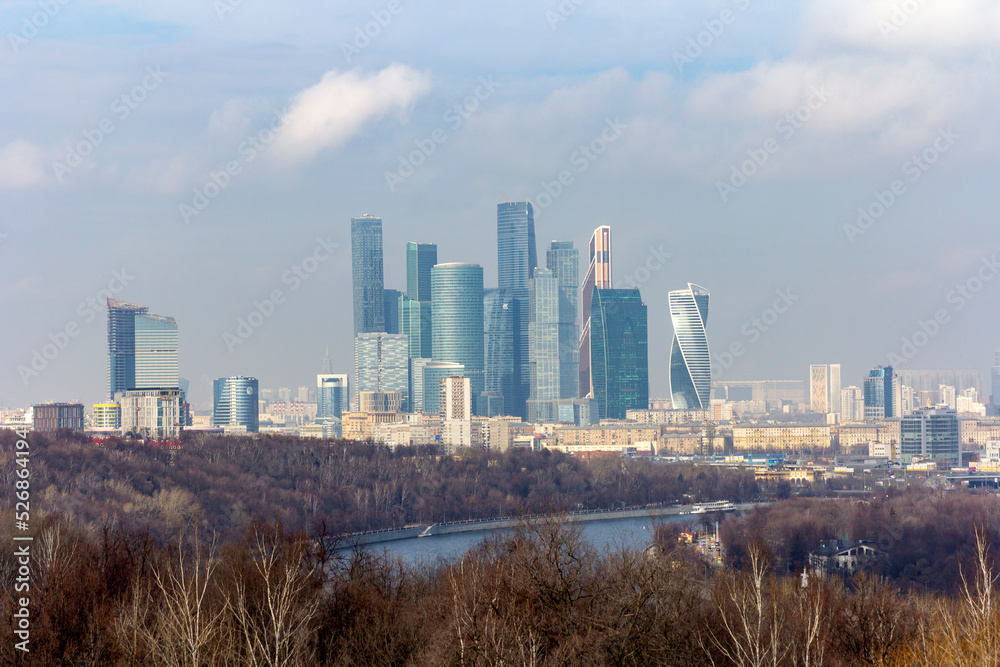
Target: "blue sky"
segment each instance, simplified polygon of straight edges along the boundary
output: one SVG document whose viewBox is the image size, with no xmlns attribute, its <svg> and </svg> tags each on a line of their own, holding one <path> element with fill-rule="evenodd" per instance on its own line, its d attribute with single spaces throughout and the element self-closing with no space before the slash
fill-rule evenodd
<svg viewBox="0 0 1000 667">
<path fill-rule="evenodd" d="M 100 400 L 105 388 L 106 345 L 104 316 L 87 319 L 87 304 L 123 270 L 128 282 L 116 295 L 177 319 L 181 338 L 181 374 L 191 380 L 193 403 L 204 408 L 215 376 L 255 375 L 265 387 L 312 385 L 326 345 L 339 371 L 352 369 L 349 217 L 371 212 L 384 218 L 387 287 L 402 288 L 405 241 L 437 242 L 441 261 L 481 262 L 490 286 L 496 283 L 495 212 L 499 199 L 535 201 L 540 258 L 551 239 L 572 240 L 581 250 L 598 224 L 614 226 L 614 278 L 637 280 L 649 309 L 651 394 L 665 396 L 670 330 L 665 293 L 694 281 L 712 291 L 708 328 L 714 354 L 742 342 L 746 351 L 720 372 L 721 379 L 805 378 L 810 363 L 842 363 L 845 386 L 901 350 L 905 340 L 923 342 L 906 362 L 911 368 L 988 367 L 1000 342 L 1000 278 L 993 281 L 989 261 L 1000 249 L 997 214 L 1000 6 L 994 2 L 963 0 L 950 3 L 822 0 L 798 2 L 498 2 L 483 6 L 440 2 L 262 3 L 253 1 L 129 2 L 0 2 L 0 175 L 3 338 L 0 403 L 9 406 L 44 400 Z M 276 289 L 286 298 L 245 343 L 230 351 L 223 337 Z M 319 239 L 341 245 L 297 286 L 282 277 L 313 254 Z M 779 290 L 789 290 L 799 298 L 758 336 L 749 336 Z M 74 325 L 77 330 L 35 376 L 17 370 Z M 435 147 L 400 183 L 386 184 L 420 145 Z M 898 196 L 863 230 L 857 209 L 877 211 L 897 181 Z M 920 324 L 943 309 L 948 320 L 924 342 Z M 648 276 L 642 269 L 652 250 L 663 249 L 671 260 Z M 226 183 L 196 216 L 181 210 L 213 187 Z M 573 179 L 551 202 L 542 194 L 566 171 Z M 610 121 L 621 129 L 611 142 L 598 140 Z M 579 150 L 591 144 L 602 151 L 591 160 Z M 290 111 L 273 137 L 268 124 Z M 371 42 L 354 41 L 368 27 Z"/>
</svg>

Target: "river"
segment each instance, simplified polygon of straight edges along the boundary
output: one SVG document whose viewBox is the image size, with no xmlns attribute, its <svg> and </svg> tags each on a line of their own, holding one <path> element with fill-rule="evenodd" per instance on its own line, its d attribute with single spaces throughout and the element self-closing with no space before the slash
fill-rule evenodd
<svg viewBox="0 0 1000 667">
<path fill-rule="evenodd" d="M 445 561 L 455 561 L 492 533 L 510 533 L 509 528 L 411 538 L 368 545 L 368 549 L 378 551 L 385 549 L 389 554 L 399 556 L 410 565 L 415 565 Z M 642 549 L 652 542 L 654 521 L 698 520 L 690 516 L 661 516 L 654 519 L 648 517 L 615 519 L 581 522 L 582 538 L 601 550 L 618 547 L 622 545 Z"/>
</svg>

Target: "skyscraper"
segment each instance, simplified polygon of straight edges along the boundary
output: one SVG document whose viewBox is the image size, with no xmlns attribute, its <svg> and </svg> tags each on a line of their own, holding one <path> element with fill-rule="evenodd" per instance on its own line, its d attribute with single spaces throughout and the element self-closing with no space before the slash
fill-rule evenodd
<svg viewBox="0 0 1000 667">
<path fill-rule="evenodd" d="M 485 393 L 509 397 L 514 395 L 514 348 L 515 330 L 519 322 L 517 308 L 509 289 L 497 289 L 484 290 L 484 335 Z"/>
<path fill-rule="evenodd" d="M 470 378 L 473 400 L 477 400 L 485 388 L 484 327 L 483 296 L 483 271 L 481 265 L 461 263 L 447 263 L 434 266 L 431 271 L 432 313 L 432 358 L 436 361 L 445 361 L 463 364 L 466 376 Z"/>
<path fill-rule="evenodd" d="M 321 374 L 333 374 L 333 366 L 331 358 L 329 352 L 329 348 L 327 345 L 325 352 L 321 365 Z"/>
<path fill-rule="evenodd" d="M 116 393 L 135 388 L 135 318 L 137 314 L 144 314 L 148 312 L 147 307 L 108 297 L 107 301 L 108 313 L 108 339 L 109 359 L 108 382 L 108 398 L 113 399 Z"/>
<path fill-rule="evenodd" d="M 831 364 L 829 365 L 810 365 L 810 411 L 821 413 L 841 413 L 840 403 L 841 399 L 840 364 Z"/>
<path fill-rule="evenodd" d="M 398 308 L 399 312 L 400 333 L 407 335 L 409 339 L 409 354 L 411 358 L 429 358 L 431 354 L 431 269 L 437 262 L 437 246 L 433 244 L 421 244 L 409 242 L 406 249 L 407 291 L 399 300 Z"/>
<path fill-rule="evenodd" d="M 572 242 L 564 241 L 552 241 L 546 255 L 546 266 L 553 274 L 558 283 L 558 338 L 559 360 L 559 398 L 575 398 L 579 396 L 579 326 L 578 322 L 579 270 L 579 253 L 573 246 Z"/>
<path fill-rule="evenodd" d="M 529 376 L 530 392 L 527 406 L 529 422 L 546 421 L 551 420 L 552 409 L 539 411 L 539 403 L 552 405 L 560 397 L 559 336 L 559 283 L 550 269 L 536 269 L 530 286 L 529 309 Z"/>
<path fill-rule="evenodd" d="M 359 218 L 351 218 L 352 254 L 352 273 L 354 334 L 385 331 L 384 313 L 385 309 L 384 299 L 382 219 L 374 216 L 365 215 Z"/>
<path fill-rule="evenodd" d="M 601 226 L 594 231 L 589 244 L 589 264 L 587 273 L 581 286 L 581 334 L 579 344 L 579 397 L 593 397 L 590 356 L 591 348 L 591 311 L 593 289 L 611 289 L 611 230 L 609 226 Z"/>
<path fill-rule="evenodd" d="M 247 432 L 257 432 L 259 428 L 259 387 L 257 378 L 239 376 L 216 379 L 213 384 L 213 413 L 212 422 L 214 427 L 241 426 L 245 427 Z"/>
<path fill-rule="evenodd" d="M 402 291 L 394 289 L 384 289 L 383 293 L 384 301 L 384 327 L 386 333 L 395 334 L 401 333 L 399 301 L 402 296 Z"/>
<path fill-rule="evenodd" d="M 866 420 L 876 420 L 900 416 L 902 405 L 901 397 L 900 380 L 895 374 L 892 366 L 876 366 L 864 380 L 864 407 Z"/>
<path fill-rule="evenodd" d="M 706 331 L 710 293 L 704 288 L 689 282 L 687 289 L 671 291 L 667 296 L 674 333 L 671 346 L 669 371 L 670 387 L 673 408 L 680 410 L 708 410 L 710 403 L 711 381 L 711 360 Z"/>
<path fill-rule="evenodd" d="M 408 388 L 409 382 L 408 341 L 406 336 L 399 334 L 389 334 L 381 332 L 359 333 L 355 340 L 356 392 L 385 392 L 396 391 L 401 393 L 403 410 L 408 410 Z"/>
<path fill-rule="evenodd" d="M 961 454 L 960 422 L 954 409 L 946 408 L 921 408 L 902 418 L 900 425 L 900 453 L 904 463 L 908 463 L 912 457 L 917 455 L 931 458 L 942 463 L 942 467 L 956 466 L 960 464 Z"/>
<path fill-rule="evenodd" d="M 517 312 L 517 320 L 514 332 L 514 383 L 512 396 L 505 396 L 505 406 L 511 414 L 524 417 L 529 381 L 528 316 L 529 283 L 537 264 L 536 244 L 532 204 L 528 202 L 504 202 L 497 205 L 498 288 L 509 289 Z"/>
<path fill-rule="evenodd" d="M 317 419 L 333 417 L 340 418 L 349 405 L 349 380 L 347 374 L 317 374 Z"/>
<path fill-rule="evenodd" d="M 591 371 L 594 397 L 598 402 L 599 418 L 625 419 L 627 409 L 648 409 L 648 362 L 647 307 L 642 301 L 638 289 L 609 289 L 595 288 L 592 295 L 591 312 Z"/>
</svg>

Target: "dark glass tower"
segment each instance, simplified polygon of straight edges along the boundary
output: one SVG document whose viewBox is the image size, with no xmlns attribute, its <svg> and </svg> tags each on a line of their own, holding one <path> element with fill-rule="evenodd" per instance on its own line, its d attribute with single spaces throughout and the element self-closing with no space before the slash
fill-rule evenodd
<svg viewBox="0 0 1000 667">
<path fill-rule="evenodd" d="M 148 312 L 147 307 L 111 298 L 107 298 L 108 314 L 108 340 L 109 360 L 108 383 L 108 398 L 113 400 L 115 393 L 135 389 L 135 318 L 137 314 L 144 314 Z"/>
<path fill-rule="evenodd" d="M 408 241 L 406 251 L 407 289 L 406 294 L 411 300 L 429 302 L 431 299 L 431 268 L 437 264 L 437 244 L 420 244 Z"/>
<path fill-rule="evenodd" d="M 366 215 L 351 219 L 352 251 L 352 273 L 354 334 L 385 331 L 385 306 L 384 299 L 382 218 Z"/>
<path fill-rule="evenodd" d="M 484 291 L 484 339 L 485 361 L 485 392 L 507 396 L 514 396 L 514 333 L 517 323 L 516 308 L 509 290 L 492 289 Z"/>
<path fill-rule="evenodd" d="M 497 206 L 498 288 L 510 290 L 518 320 L 513 342 L 514 358 L 514 378 L 513 395 L 504 397 L 506 410 L 509 414 L 524 417 L 529 386 L 529 364 L 528 317 L 529 283 L 537 264 L 536 244 L 532 204 L 528 202 L 503 202 Z"/>
<path fill-rule="evenodd" d="M 384 289 L 384 318 L 385 332 L 391 334 L 397 334 L 401 333 L 399 301 L 403 294 L 401 291 L 393 289 Z"/>
<path fill-rule="evenodd" d="M 485 387 L 483 272 L 481 265 L 458 263 L 436 264 L 431 271 L 432 311 L 432 357 L 435 361 L 459 363 L 464 366 L 465 374 L 471 381 L 473 401 L 477 400 Z"/>
<path fill-rule="evenodd" d="M 649 409 L 648 373 L 647 307 L 643 303 L 638 289 L 607 289 L 595 288 L 592 295 L 591 314 L 591 369 L 594 397 L 598 402 L 600 418 L 625 419 L 627 409 Z"/>
</svg>

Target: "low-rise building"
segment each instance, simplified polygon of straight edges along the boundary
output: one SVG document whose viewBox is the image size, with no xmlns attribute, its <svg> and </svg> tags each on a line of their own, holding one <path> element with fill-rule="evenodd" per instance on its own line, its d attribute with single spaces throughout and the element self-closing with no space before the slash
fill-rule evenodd
<svg viewBox="0 0 1000 667">
<path fill-rule="evenodd" d="M 738 452 L 743 451 L 776 452 L 782 451 L 809 450 L 817 451 L 830 449 L 832 445 L 832 429 L 831 425 L 768 424 L 770 425 L 738 425 L 733 427 L 733 450 Z"/>
<path fill-rule="evenodd" d="M 82 433 L 84 429 L 84 409 L 82 404 L 74 403 L 46 403 L 33 406 L 33 429 L 38 432 L 54 432 L 61 429 Z"/>
<path fill-rule="evenodd" d="M 133 390 L 117 393 L 115 397 L 121 406 L 121 425 L 123 435 L 133 434 L 154 439 L 178 439 L 183 429 L 182 413 L 183 393 L 180 389 L 153 389 Z"/>
<path fill-rule="evenodd" d="M 835 572 L 852 573 L 872 563 L 881 555 L 881 551 L 874 541 L 857 541 L 837 540 L 825 544 L 815 551 L 809 554 L 809 566 L 812 571 L 821 576 Z"/>
</svg>

